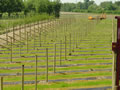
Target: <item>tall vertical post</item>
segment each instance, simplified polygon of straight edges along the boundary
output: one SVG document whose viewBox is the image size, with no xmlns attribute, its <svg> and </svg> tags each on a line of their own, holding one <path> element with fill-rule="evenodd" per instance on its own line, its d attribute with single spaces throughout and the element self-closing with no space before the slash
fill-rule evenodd
<svg viewBox="0 0 120 90">
<path fill-rule="evenodd" d="M 36 74 L 35 77 L 36 75 L 35 80 L 35 90 L 37 90 L 37 62 L 38 58 L 37 60 L 37 55 L 35 56 L 36 58 L 36 68 L 35 72 L 36 70 Z"/>
<path fill-rule="evenodd" d="M 11 64 L 13 60 L 12 59 L 13 53 L 12 55 L 13 51 L 13 42 L 12 38 L 10 38 L 11 42 L 11 51 L 10 60 Z"/>
<path fill-rule="evenodd" d="M 30 37 L 32 37 L 32 24 L 30 24 Z"/>
<path fill-rule="evenodd" d="M 1 77 L 1 81 L 0 90 L 3 90 L 3 77 Z"/>
<path fill-rule="evenodd" d="M 8 33 L 9 29 L 8 24 L 7 22 L 6 34 L 6 43 L 8 46 Z"/>
<path fill-rule="evenodd" d="M 117 19 L 117 42 L 113 42 L 112 45 L 112 49 L 116 55 L 116 70 L 115 68 L 116 74 L 116 78 L 115 82 L 116 88 L 118 90 L 120 90 L 119 82 L 120 78 L 120 16 L 116 16 L 115 18 Z"/>
<path fill-rule="evenodd" d="M 120 74 L 120 17 L 116 17 L 117 21 L 117 55 L 116 68 L 116 80 L 117 90 L 120 90 L 119 82 L 120 78 L 119 76 Z"/>
<path fill-rule="evenodd" d="M 34 51 L 35 49 L 35 23 L 34 25 Z"/>
<path fill-rule="evenodd" d="M 78 48 L 78 44 L 77 37 L 77 32 L 75 33 L 76 39 L 76 48 Z"/>
<path fill-rule="evenodd" d="M 41 42 L 42 44 L 41 39 L 41 30 L 39 33 L 39 38 L 40 48 L 41 46 Z"/>
<path fill-rule="evenodd" d="M 113 50 L 112 55 L 113 53 L 113 58 L 112 71 L 112 90 L 116 90 L 115 82 L 116 78 L 115 73 L 116 75 L 116 70 L 114 69 L 116 69 L 115 65 L 116 61 L 116 52 L 115 54 Z M 114 23 L 114 19 L 112 19 L 112 42 L 115 42 L 115 36 Z"/>
<path fill-rule="evenodd" d="M 27 54 L 29 49 L 28 44 L 29 46 L 28 41 L 29 41 L 28 38 L 28 31 L 27 34 Z"/>
<path fill-rule="evenodd" d="M 25 26 L 24 31 L 24 36 L 26 40 L 26 33 L 27 35 L 26 31 L 27 32 L 26 28 L 27 30 L 27 25 L 25 23 L 24 28 Z"/>
<path fill-rule="evenodd" d="M 55 43 L 55 47 L 54 56 L 54 73 L 56 73 L 56 45 Z"/>
<path fill-rule="evenodd" d="M 15 29 L 13 25 L 13 42 L 15 42 Z"/>
<path fill-rule="evenodd" d="M 60 67 L 62 64 L 62 39 L 60 42 Z"/>
<path fill-rule="evenodd" d="M 48 82 L 48 48 L 46 48 L 46 82 Z"/>
<path fill-rule="evenodd" d="M 22 90 L 24 90 L 24 65 L 22 65 Z"/>
<path fill-rule="evenodd" d="M 20 38 L 19 39 L 21 42 L 21 32 L 22 26 L 20 24 L 19 35 Z"/>
<path fill-rule="evenodd" d="M 8 29 L 6 29 L 6 43 L 8 46 Z"/>
<path fill-rule="evenodd" d="M 67 60 L 67 44 L 66 35 L 65 38 L 65 60 Z"/>
<path fill-rule="evenodd" d="M 19 54 L 21 57 L 21 32 L 22 26 L 20 24 L 19 35 L 20 39 L 19 37 L 20 40 L 19 45 Z"/>
<path fill-rule="evenodd" d="M 70 38 L 69 49 L 69 54 L 71 57 L 71 32 L 70 34 Z"/>
</svg>

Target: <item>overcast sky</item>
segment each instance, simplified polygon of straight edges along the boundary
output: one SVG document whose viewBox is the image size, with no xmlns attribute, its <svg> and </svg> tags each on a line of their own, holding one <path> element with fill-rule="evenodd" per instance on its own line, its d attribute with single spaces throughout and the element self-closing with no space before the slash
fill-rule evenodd
<svg viewBox="0 0 120 90">
<path fill-rule="evenodd" d="M 78 2 L 80 1 L 83 2 L 85 0 L 62 0 L 60 1 L 64 3 L 65 2 L 75 2 L 73 3 Z M 100 4 L 100 2 L 107 1 L 111 1 L 115 2 L 116 1 L 120 1 L 120 0 L 93 0 L 98 4 Z"/>
</svg>

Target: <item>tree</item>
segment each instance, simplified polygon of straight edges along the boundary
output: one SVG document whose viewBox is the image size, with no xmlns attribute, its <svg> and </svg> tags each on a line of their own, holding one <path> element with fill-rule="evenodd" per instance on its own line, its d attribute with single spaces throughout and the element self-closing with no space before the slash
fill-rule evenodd
<svg viewBox="0 0 120 90">
<path fill-rule="evenodd" d="M 49 1 L 47 0 L 39 0 L 38 4 L 37 5 L 37 9 L 38 13 L 43 13 L 47 12 L 47 9 Z"/>
<path fill-rule="evenodd" d="M 15 11 L 17 15 L 17 12 L 19 12 L 23 11 L 24 7 L 24 4 L 22 0 L 16 0 L 16 3 L 14 9 L 14 13 Z"/>
<path fill-rule="evenodd" d="M 76 10 L 76 4 L 72 3 L 65 3 L 61 5 L 61 10 L 64 11 L 70 12 L 74 10 L 75 8 Z M 79 8 L 79 5 L 77 3 L 77 8 Z"/>
<path fill-rule="evenodd" d="M 89 6 L 95 3 L 93 2 L 95 1 L 84 0 L 83 6 L 84 8 L 82 9 L 88 9 Z"/>
<path fill-rule="evenodd" d="M 6 10 L 8 13 L 9 18 L 10 17 L 12 12 L 14 12 L 15 7 L 16 3 L 16 0 L 7 0 L 7 6 Z"/>
<path fill-rule="evenodd" d="M 54 3 L 54 6 L 53 6 L 55 17 L 59 18 L 60 17 L 60 13 L 61 5 L 60 0 L 56 0 L 52 3 Z"/>
<path fill-rule="evenodd" d="M 84 0 L 85 3 L 88 3 L 90 1 L 88 0 Z"/>
<path fill-rule="evenodd" d="M 34 0 L 26 0 L 28 1 L 24 1 L 24 15 L 27 15 L 27 13 L 32 11 L 35 12 L 36 11 L 35 7 L 35 3 Z"/>
<path fill-rule="evenodd" d="M 116 8 L 113 4 L 112 1 L 107 1 L 103 2 L 99 5 L 103 8 L 105 9 L 103 10 L 116 10 Z"/>
<path fill-rule="evenodd" d="M 95 4 L 93 4 L 89 6 L 88 9 L 89 11 L 93 11 L 97 10 L 98 6 Z"/>
<path fill-rule="evenodd" d="M 53 3 L 51 2 L 49 2 L 47 6 L 47 12 L 50 16 L 53 12 Z"/>
<path fill-rule="evenodd" d="M 84 3 L 80 2 L 78 2 L 77 5 L 78 9 L 84 9 Z"/>
<path fill-rule="evenodd" d="M 115 5 L 120 6 L 120 1 L 116 1 L 115 4 Z"/>
<path fill-rule="evenodd" d="M 0 18 L 2 18 L 3 13 L 6 12 L 7 6 L 7 0 L 0 0 Z"/>
</svg>

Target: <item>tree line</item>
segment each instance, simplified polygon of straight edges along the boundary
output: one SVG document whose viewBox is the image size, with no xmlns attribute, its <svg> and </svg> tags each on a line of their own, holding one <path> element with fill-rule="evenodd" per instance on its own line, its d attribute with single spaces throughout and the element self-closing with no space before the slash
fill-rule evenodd
<svg viewBox="0 0 120 90">
<path fill-rule="evenodd" d="M 0 0 L 0 17 L 2 17 L 4 13 L 7 13 L 9 17 L 10 17 L 12 13 L 16 13 L 17 16 L 19 12 L 20 13 L 23 12 L 25 16 L 31 12 L 36 13 L 41 13 L 39 14 L 44 13 L 46 13 L 50 15 L 55 15 L 55 17 L 59 17 L 60 13 L 59 15 L 61 6 L 60 0 L 52 0 L 54 1 L 46 0 Z"/>
<path fill-rule="evenodd" d="M 114 4 L 112 1 L 105 1 L 100 3 L 100 5 L 97 5 L 93 0 L 89 1 L 91 0 L 84 0 L 84 2 L 72 3 L 63 3 L 61 9 L 62 11 L 73 12 L 83 12 L 98 13 L 107 13 L 120 14 L 120 1 L 116 1 Z"/>
</svg>

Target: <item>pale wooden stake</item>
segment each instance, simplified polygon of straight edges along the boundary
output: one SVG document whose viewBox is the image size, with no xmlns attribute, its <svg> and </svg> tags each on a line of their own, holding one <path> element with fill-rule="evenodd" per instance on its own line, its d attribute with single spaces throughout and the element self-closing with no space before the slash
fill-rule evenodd
<svg viewBox="0 0 120 90">
<path fill-rule="evenodd" d="M 66 35 L 65 38 L 65 60 L 67 60 L 67 44 Z"/>
<path fill-rule="evenodd" d="M 1 85 L 0 86 L 1 90 L 3 90 L 3 77 L 1 77 Z"/>
<path fill-rule="evenodd" d="M 71 32 L 70 34 L 70 38 L 69 49 L 69 55 L 71 55 L 72 54 L 71 49 Z"/>
<path fill-rule="evenodd" d="M 54 73 L 56 73 L 56 45 L 55 43 L 55 47 L 54 56 Z"/>
<path fill-rule="evenodd" d="M 48 48 L 46 48 L 46 82 L 48 82 Z"/>
<path fill-rule="evenodd" d="M 29 49 L 29 48 L 28 44 L 29 46 L 28 40 L 29 42 L 28 37 L 28 31 L 27 33 L 27 54 Z"/>
<path fill-rule="evenodd" d="M 62 39 L 60 42 L 60 66 L 62 66 Z"/>
<path fill-rule="evenodd" d="M 10 56 L 11 54 L 10 59 L 11 57 L 10 61 L 12 64 L 13 59 L 12 61 L 13 51 L 13 43 L 12 38 L 10 38 L 11 42 L 11 52 Z"/>
<path fill-rule="evenodd" d="M 24 65 L 22 65 L 22 90 L 24 90 Z"/>
<path fill-rule="evenodd" d="M 36 68 L 35 73 L 36 71 L 35 80 L 35 90 L 37 90 L 37 62 L 38 58 L 36 54 L 35 58 L 36 56 Z"/>
</svg>

